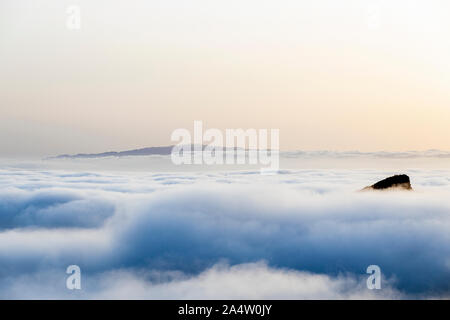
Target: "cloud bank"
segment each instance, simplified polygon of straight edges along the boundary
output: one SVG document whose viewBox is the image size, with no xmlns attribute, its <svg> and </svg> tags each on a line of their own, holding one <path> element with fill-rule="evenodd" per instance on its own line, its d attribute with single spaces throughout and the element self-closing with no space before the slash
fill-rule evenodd
<svg viewBox="0 0 450 320">
<path fill-rule="evenodd" d="M 310 170 L 284 171 L 274 176 L 261 176 L 255 171 L 203 173 L 100 173 L 5 169 L 0 172 L 0 298 L 178 298 L 182 299 L 235 298 L 328 298 L 332 299 L 363 298 L 446 298 L 450 291 L 450 176 L 448 171 L 416 170 L 409 172 L 416 192 L 360 193 L 355 191 L 393 172 L 362 170 Z M 82 268 L 83 290 L 76 292 L 65 289 L 66 267 L 73 263 Z M 366 288 L 366 267 L 373 264 L 379 265 L 383 275 L 382 290 L 373 291 Z"/>
</svg>

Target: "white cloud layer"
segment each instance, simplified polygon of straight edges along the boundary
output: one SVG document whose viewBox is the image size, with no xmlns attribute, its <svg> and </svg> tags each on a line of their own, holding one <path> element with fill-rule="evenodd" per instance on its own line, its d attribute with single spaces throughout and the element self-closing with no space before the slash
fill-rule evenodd
<svg viewBox="0 0 450 320">
<path fill-rule="evenodd" d="M 144 270 L 126 270 L 120 269 L 106 272 L 88 277 L 86 281 L 82 283 L 83 287 L 81 291 L 72 291 L 62 288 L 60 283 L 63 275 L 60 271 L 55 270 L 51 272 L 47 271 L 20 276 L 9 282 L 3 291 L 9 290 L 7 298 L 32 299 L 38 297 L 44 299 L 147 299 L 248 299 L 361 299 L 401 299 L 407 296 L 391 288 L 387 282 L 382 291 L 368 290 L 365 284 L 365 278 L 348 275 L 341 275 L 333 277 L 323 274 L 316 274 L 287 269 L 271 268 L 264 262 L 231 265 L 219 263 L 196 275 L 189 275 L 179 272 Z"/>
<path fill-rule="evenodd" d="M 4 168 L 0 173 L 0 298 L 169 298 L 192 299 L 219 298 L 273 299 L 324 298 L 336 299 L 359 298 L 406 298 L 449 297 L 450 287 L 450 173 L 444 170 L 409 170 L 415 192 L 359 193 L 354 191 L 396 172 L 365 170 L 311 170 L 283 171 L 277 176 L 260 176 L 257 171 L 185 173 L 119 172 L 108 173 L 68 172 L 59 170 L 13 169 Z M 82 268 L 83 291 L 75 292 L 65 289 L 66 267 L 73 263 Z M 366 267 L 373 264 L 379 265 L 383 274 L 382 290 L 376 291 L 366 289 Z"/>
</svg>

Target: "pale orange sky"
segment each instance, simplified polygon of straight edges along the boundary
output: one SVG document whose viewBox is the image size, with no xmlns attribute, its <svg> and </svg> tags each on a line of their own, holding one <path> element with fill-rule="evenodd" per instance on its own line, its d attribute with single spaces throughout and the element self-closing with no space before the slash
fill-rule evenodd
<svg viewBox="0 0 450 320">
<path fill-rule="evenodd" d="M 222 1 L 206 0 L 181 1 L 60 1 L 1 0 L 0 8 L 0 155 L 39 155 L 116 150 L 171 144 L 170 133 L 177 128 L 192 128 L 194 120 L 202 120 L 207 128 L 280 128 L 280 148 L 285 149 L 378 150 L 423 150 L 432 148 L 450 150 L 450 3 L 446 1 L 363 1 L 297 1 L 236 0 Z M 66 29 L 66 7 L 73 3 L 81 8 L 81 30 Z"/>
</svg>

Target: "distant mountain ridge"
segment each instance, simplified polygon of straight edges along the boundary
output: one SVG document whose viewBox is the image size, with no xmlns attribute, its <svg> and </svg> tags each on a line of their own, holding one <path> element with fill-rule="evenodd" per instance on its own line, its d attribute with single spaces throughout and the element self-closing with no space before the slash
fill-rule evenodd
<svg viewBox="0 0 450 320">
<path fill-rule="evenodd" d="M 403 159 L 426 158 L 433 158 L 450 159 L 450 151 L 445 151 L 434 149 L 421 151 L 406 151 L 398 152 L 378 151 L 372 152 L 350 151 L 333 151 L 325 150 L 307 151 L 303 150 L 289 151 L 280 151 L 283 156 L 289 158 L 299 158 L 297 157 L 308 158 L 319 157 L 340 159 L 341 158 L 354 158 L 367 157 L 382 158 Z M 174 145 L 165 146 L 149 147 L 120 151 L 111 151 L 99 153 L 90 153 L 64 154 L 45 158 L 47 159 L 53 159 L 102 158 L 111 157 L 134 156 L 163 155 L 170 155 L 174 146 Z M 234 150 L 241 149 L 242 148 L 234 148 Z M 202 149 L 206 148 L 203 144 Z"/>
<path fill-rule="evenodd" d="M 171 155 L 174 144 L 169 146 L 149 147 L 116 152 L 117 151 L 113 151 L 98 153 L 89 153 L 69 154 L 65 154 L 46 158 L 49 159 L 62 159 L 91 158 L 118 157 L 127 156 L 137 156 L 160 155 Z M 240 148 L 235 148 L 231 148 L 231 150 L 243 150 Z M 191 150 L 194 150 L 195 145 L 191 145 Z M 208 146 L 203 145 L 201 150 L 203 150 Z M 189 147 L 189 144 L 184 146 Z"/>
<path fill-rule="evenodd" d="M 62 159 L 67 158 L 71 159 L 78 158 L 96 158 L 111 157 L 134 156 L 159 155 L 170 155 L 172 151 L 173 146 L 162 146 L 158 147 L 149 147 L 116 152 L 117 151 L 112 151 L 100 153 L 81 153 L 72 155 L 68 154 L 65 154 L 52 157 L 49 157 L 49 159 Z"/>
</svg>

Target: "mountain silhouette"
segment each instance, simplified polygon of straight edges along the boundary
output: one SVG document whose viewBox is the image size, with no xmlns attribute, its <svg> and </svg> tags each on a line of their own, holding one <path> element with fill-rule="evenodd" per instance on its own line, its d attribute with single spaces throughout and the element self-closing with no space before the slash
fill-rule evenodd
<svg viewBox="0 0 450 320">
<path fill-rule="evenodd" d="M 405 175 L 406 174 L 403 174 L 399 175 L 395 175 L 382 180 L 370 186 L 368 186 L 361 190 L 382 190 L 393 189 L 408 190 L 412 190 L 412 189 L 409 176 Z"/>
<path fill-rule="evenodd" d="M 82 153 L 71 155 L 67 154 L 59 155 L 54 157 L 50 157 L 50 159 L 58 159 L 71 158 L 69 159 L 78 158 L 95 158 L 110 157 L 133 156 L 157 155 L 170 155 L 172 151 L 173 146 L 161 146 L 159 147 L 150 147 L 130 150 L 122 151 L 118 152 L 114 151 L 100 153 L 96 153 L 86 154 Z"/>
</svg>

